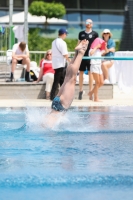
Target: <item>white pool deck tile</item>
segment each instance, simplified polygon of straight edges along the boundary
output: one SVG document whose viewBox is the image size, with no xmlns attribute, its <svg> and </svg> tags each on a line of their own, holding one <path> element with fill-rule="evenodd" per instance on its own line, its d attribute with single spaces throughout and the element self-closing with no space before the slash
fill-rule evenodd
<svg viewBox="0 0 133 200">
<path fill-rule="evenodd" d="M 105 106 L 133 106 L 133 88 L 132 91 L 128 94 L 124 93 L 119 90 L 117 86 L 114 89 L 114 95 L 113 99 L 105 100 L 105 99 L 100 102 L 94 102 L 88 99 L 89 100 L 74 100 L 71 106 Z M 1 99 L 0 102 L 0 107 L 30 107 L 28 106 L 37 107 L 50 107 L 51 105 L 51 101 L 43 99 Z"/>
</svg>

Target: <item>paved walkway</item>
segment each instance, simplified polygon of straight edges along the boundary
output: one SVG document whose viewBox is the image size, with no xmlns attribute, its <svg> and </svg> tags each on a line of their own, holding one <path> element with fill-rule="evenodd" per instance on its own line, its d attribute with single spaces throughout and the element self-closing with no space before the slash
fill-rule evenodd
<svg viewBox="0 0 133 200">
<path fill-rule="evenodd" d="M 74 100 L 72 104 L 72 106 L 133 106 L 133 88 L 132 91 L 131 90 L 130 94 L 126 94 L 120 91 L 118 87 L 116 87 L 118 86 L 114 87 L 114 98 L 109 100 L 104 100 L 101 102 L 94 102 L 89 100 Z M 29 106 L 38 107 L 50 107 L 51 105 L 51 101 L 42 99 L 1 99 L 0 102 L 0 107 L 25 107 Z"/>
</svg>

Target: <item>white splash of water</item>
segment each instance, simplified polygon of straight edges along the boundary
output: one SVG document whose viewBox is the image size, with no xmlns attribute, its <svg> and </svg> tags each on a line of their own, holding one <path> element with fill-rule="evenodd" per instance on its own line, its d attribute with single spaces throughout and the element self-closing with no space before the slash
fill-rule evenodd
<svg viewBox="0 0 133 200">
<path fill-rule="evenodd" d="M 50 124 L 51 124 L 49 116 L 50 112 L 50 108 L 30 108 L 30 107 L 25 111 L 26 117 L 26 126 L 30 128 L 31 130 L 33 129 L 34 131 L 39 130 L 44 130 L 44 131 L 49 129 L 49 130 L 61 132 L 63 131 L 74 132 L 89 132 L 94 131 L 94 127 L 91 126 L 89 118 L 89 115 L 84 115 L 79 112 L 75 112 L 72 110 L 70 110 L 64 114 L 62 113 L 55 113 L 55 120 L 50 127 L 49 123 Z"/>
</svg>

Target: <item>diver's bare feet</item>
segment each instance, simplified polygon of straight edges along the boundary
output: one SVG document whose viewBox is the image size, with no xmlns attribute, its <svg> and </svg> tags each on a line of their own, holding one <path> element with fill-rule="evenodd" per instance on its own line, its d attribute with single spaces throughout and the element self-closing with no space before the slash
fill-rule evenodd
<svg viewBox="0 0 133 200">
<path fill-rule="evenodd" d="M 75 48 L 75 50 L 78 50 L 78 52 L 83 53 L 85 53 L 86 50 L 89 42 L 87 41 L 89 40 L 82 40 Z"/>
<path fill-rule="evenodd" d="M 83 41 L 83 39 L 75 48 L 75 50 L 77 50 L 81 49 L 83 45 L 82 46 Z"/>
</svg>

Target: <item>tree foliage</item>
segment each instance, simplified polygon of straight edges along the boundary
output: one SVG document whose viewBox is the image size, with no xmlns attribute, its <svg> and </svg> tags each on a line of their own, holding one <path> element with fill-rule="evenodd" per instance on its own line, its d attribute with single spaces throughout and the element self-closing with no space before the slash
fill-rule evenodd
<svg viewBox="0 0 133 200">
<path fill-rule="evenodd" d="M 45 22 L 47 25 L 47 21 L 48 17 L 49 19 L 54 17 L 57 18 L 61 18 L 66 14 L 66 10 L 64 5 L 61 3 L 57 3 L 51 2 L 53 3 L 48 3 L 41 1 L 34 1 L 30 4 L 29 11 L 32 15 L 41 16 L 45 16 L 46 18 L 46 22 Z"/>
<path fill-rule="evenodd" d="M 66 10 L 64 5 L 61 3 L 57 3 L 51 2 L 53 3 L 46 3 L 46 5 L 45 14 L 46 18 L 50 18 L 54 17 L 57 18 L 61 18 L 66 14 Z"/>
<path fill-rule="evenodd" d="M 35 2 L 32 2 L 29 8 L 29 13 L 31 13 L 33 15 L 40 16 L 44 16 L 45 11 L 46 7 L 45 4 L 47 4 L 42 1 L 37 2 L 39 1 L 33 1 Z"/>
<path fill-rule="evenodd" d="M 51 49 L 51 45 L 53 40 L 52 38 L 45 38 L 41 36 L 40 37 L 39 31 L 40 33 L 40 29 L 32 29 L 34 30 L 30 30 L 28 37 L 28 45 L 30 50 L 33 51 L 48 51 L 46 50 Z"/>
</svg>

